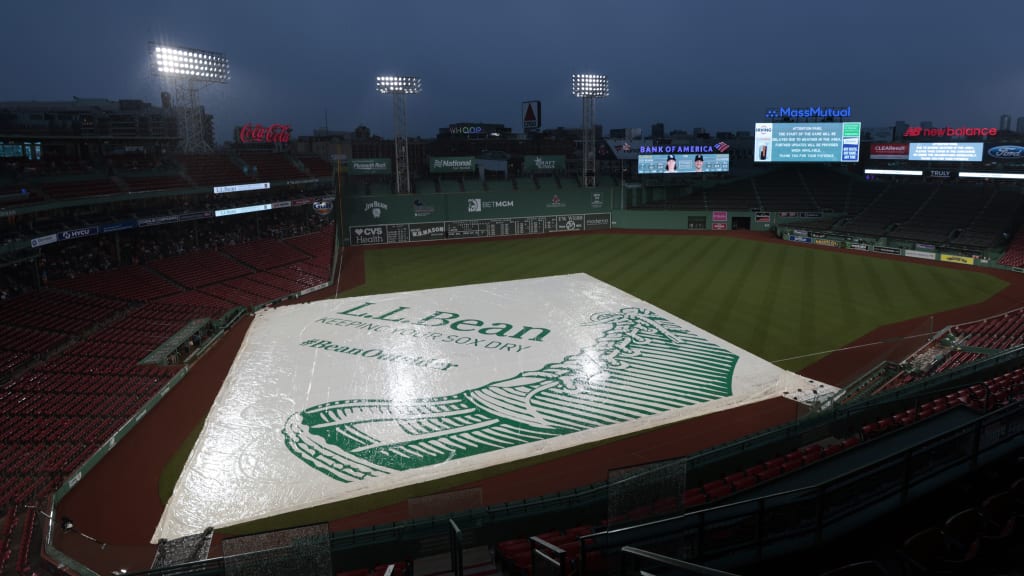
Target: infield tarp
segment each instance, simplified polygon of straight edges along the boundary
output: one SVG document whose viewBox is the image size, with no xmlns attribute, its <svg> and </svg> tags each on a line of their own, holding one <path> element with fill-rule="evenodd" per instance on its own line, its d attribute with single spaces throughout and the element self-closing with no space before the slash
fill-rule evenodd
<svg viewBox="0 0 1024 576">
<path fill-rule="evenodd" d="M 811 381 L 786 371 L 660 309 L 585 274 L 562 276 L 323 301 L 261 310 L 252 323 L 152 538 L 155 542 L 363 496 L 516 461 L 782 395 L 796 397 Z"/>
</svg>

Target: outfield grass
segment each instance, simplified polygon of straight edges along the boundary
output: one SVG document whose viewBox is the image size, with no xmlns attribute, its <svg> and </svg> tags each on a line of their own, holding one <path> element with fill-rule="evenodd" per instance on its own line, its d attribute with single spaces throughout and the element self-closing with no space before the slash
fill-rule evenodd
<svg viewBox="0 0 1024 576">
<path fill-rule="evenodd" d="M 981 302 L 1000 291 L 1007 283 L 969 268 L 958 269 L 773 243 L 702 235 L 660 235 L 639 233 L 553 236 L 527 239 L 445 243 L 366 251 L 366 284 L 343 293 L 342 297 L 584 272 L 632 294 L 787 369 L 798 371 L 821 357 L 779 360 L 842 347 L 879 326 Z"/>
</svg>

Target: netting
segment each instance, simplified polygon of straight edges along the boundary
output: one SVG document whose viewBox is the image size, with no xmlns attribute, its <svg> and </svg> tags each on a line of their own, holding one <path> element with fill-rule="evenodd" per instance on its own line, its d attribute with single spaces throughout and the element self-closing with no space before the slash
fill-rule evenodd
<svg viewBox="0 0 1024 576">
<path fill-rule="evenodd" d="M 327 523 L 229 539 L 223 541 L 225 576 L 333 576 L 330 548 L 330 536 Z"/>
</svg>

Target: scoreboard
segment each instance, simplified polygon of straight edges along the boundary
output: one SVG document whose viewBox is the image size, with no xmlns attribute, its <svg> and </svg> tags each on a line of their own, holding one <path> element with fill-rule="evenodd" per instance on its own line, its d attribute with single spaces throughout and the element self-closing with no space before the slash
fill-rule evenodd
<svg viewBox="0 0 1024 576">
<path fill-rule="evenodd" d="M 755 162 L 859 162 L 861 122 L 836 122 L 834 123 L 756 123 L 755 128 Z"/>
<path fill-rule="evenodd" d="M 436 222 L 350 226 L 349 231 L 351 245 L 376 245 L 465 238 L 484 238 L 518 236 L 563 232 L 591 230 L 607 230 L 611 228 L 611 213 L 589 213 L 585 214 L 520 217 L 500 219 L 482 219 Z"/>
</svg>

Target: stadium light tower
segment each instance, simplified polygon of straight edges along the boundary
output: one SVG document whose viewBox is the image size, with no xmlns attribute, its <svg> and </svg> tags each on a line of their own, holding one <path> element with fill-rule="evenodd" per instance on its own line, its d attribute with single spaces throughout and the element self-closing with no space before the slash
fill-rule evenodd
<svg viewBox="0 0 1024 576">
<path fill-rule="evenodd" d="M 408 155 L 408 144 L 406 130 L 406 108 L 405 99 L 407 94 L 419 94 L 422 90 L 421 79 L 417 77 L 395 76 L 377 76 L 376 81 L 377 91 L 383 94 L 393 94 L 393 120 L 395 135 L 395 164 L 396 184 L 395 193 L 400 194 L 406 194 L 411 192 L 411 188 Z"/>
<path fill-rule="evenodd" d="M 590 188 L 596 186 L 596 161 L 594 117 L 594 100 L 609 96 L 609 85 L 607 76 L 596 74 L 573 74 L 571 84 L 573 95 L 582 99 L 583 103 L 583 179 L 584 187 Z"/>
<path fill-rule="evenodd" d="M 229 61 L 225 55 L 214 52 L 150 43 L 151 62 L 154 74 L 170 81 L 173 85 L 173 103 L 178 122 L 181 139 L 180 144 L 181 150 L 188 153 L 199 153 L 212 151 L 210 145 L 203 137 L 205 118 L 197 96 L 198 90 L 214 83 L 225 84 L 229 79 Z"/>
</svg>

